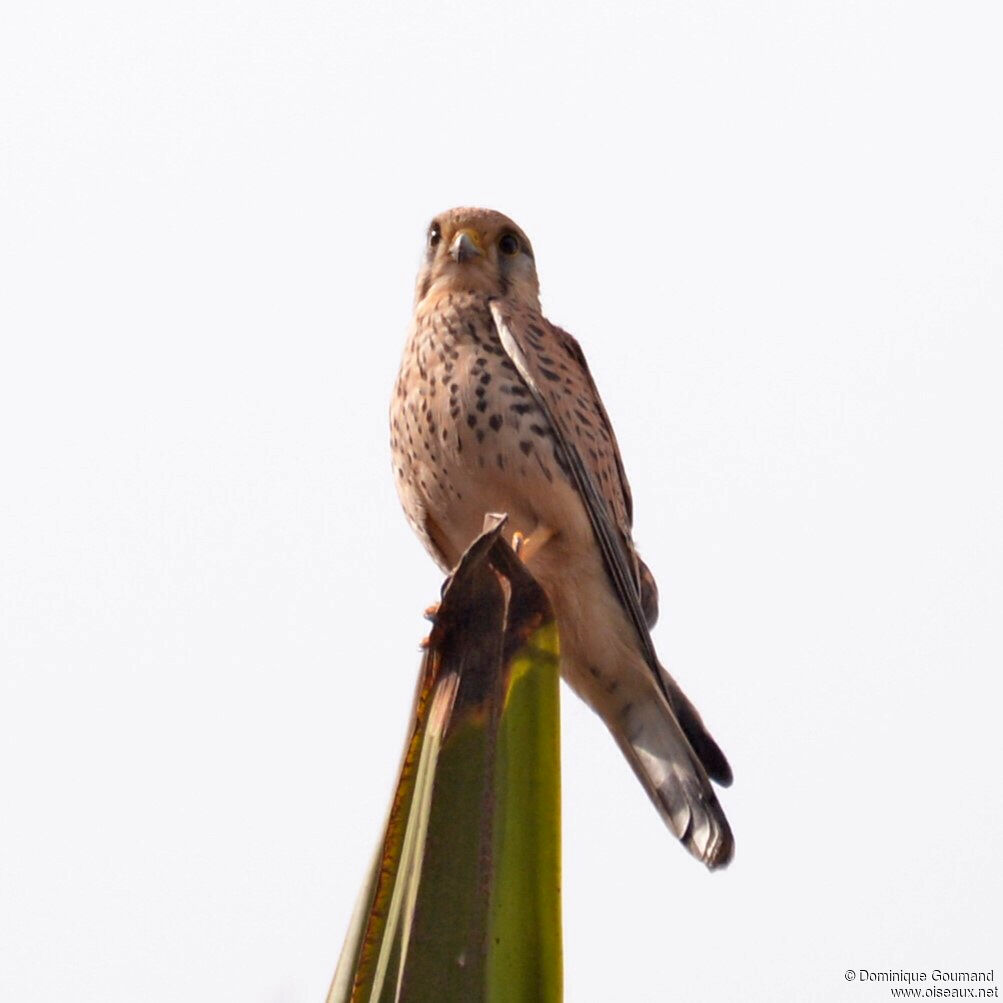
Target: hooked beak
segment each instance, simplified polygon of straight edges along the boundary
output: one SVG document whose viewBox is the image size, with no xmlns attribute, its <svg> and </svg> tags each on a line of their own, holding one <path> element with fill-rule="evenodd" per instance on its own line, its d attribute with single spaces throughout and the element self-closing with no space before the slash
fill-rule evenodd
<svg viewBox="0 0 1003 1003">
<path fill-rule="evenodd" d="M 473 229 L 461 229 L 454 237 L 449 249 L 450 256 L 458 263 L 463 263 L 483 254 L 483 250 L 480 241 L 479 235 Z"/>
</svg>

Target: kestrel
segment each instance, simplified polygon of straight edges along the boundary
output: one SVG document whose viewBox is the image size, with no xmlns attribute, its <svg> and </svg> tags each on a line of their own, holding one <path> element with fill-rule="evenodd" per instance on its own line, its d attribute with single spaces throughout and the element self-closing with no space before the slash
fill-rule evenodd
<svg viewBox="0 0 1003 1003">
<path fill-rule="evenodd" d="M 486 209 L 460 208 L 443 213 L 431 223 L 417 282 L 414 315 L 391 405 L 391 447 L 398 491 L 408 520 L 436 562 L 447 572 L 481 530 L 486 512 L 507 512 L 517 550 L 550 598 L 559 630 L 562 677 L 603 719 L 667 825 L 694 855 L 712 869 L 726 865 L 733 855 L 734 838 L 709 780 L 728 786 L 732 775 L 727 761 L 691 703 L 658 661 L 649 632 L 657 617 L 657 588 L 632 543 L 632 498 L 611 424 L 577 341 L 542 317 L 533 251 L 525 233 L 503 214 Z"/>
</svg>

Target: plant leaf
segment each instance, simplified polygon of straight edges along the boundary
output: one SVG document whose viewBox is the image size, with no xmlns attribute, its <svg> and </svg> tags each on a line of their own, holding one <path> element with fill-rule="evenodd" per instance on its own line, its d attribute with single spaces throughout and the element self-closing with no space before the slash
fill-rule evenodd
<svg viewBox="0 0 1003 1003">
<path fill-rule="evenodd" d="M 504 519 L 499 519 L 469 547 L 448 581 L 420 673 L 409 736 L 383 840 L 356 909 L 328 998 L 328 1003 L 477 1001 L 560 1000 L 561 990 L 558 660 L 557 632 L 546 596 L 501 537 Z"/>
</svg>

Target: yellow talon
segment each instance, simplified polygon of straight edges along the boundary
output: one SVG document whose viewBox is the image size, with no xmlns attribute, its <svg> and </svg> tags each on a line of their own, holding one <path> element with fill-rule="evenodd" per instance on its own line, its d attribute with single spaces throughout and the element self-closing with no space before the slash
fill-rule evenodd
<svg viewBox="0 0 1003 1003">
<path fill-rule="evenodd" d="M 555 531 L 546 526 L 538 526 L 528 537 L 518 531 L 513 533 L 512 546 L 516 554 L 524 563 L 528 563 L 555 534 Z"/>
</svg>

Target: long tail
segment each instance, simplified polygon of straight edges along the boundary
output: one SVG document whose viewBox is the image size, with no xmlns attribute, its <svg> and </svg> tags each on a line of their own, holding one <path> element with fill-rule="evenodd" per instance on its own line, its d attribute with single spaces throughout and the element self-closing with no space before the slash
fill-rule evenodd
<svg viewBox="0 0 1003 1003">
<path fill-rule="evenodd" d="M 701 762 L 708 776 L 722 787 L 727 787 L 731 785 L 733 778 L 732 770 L 724 754 L 705 726 L 699 713 L 675 681 L 663 667 L 659 666 L 661 675 L 671 699 L 671 705 L 676 718 L 693 750 Z"/>
<path fill-rule="evenodd" d="M 734 840 L 730 827 L 711 785 L 708 774 L 723 783 L 731 783 L 731 770 L 722 752 L 705 729 L 698 713 L 673 680 L 665 673 L 673 703 L 671 708 L 653 686 L 649 698 L 628 703 L 621 709 L 613 734 L 660 814 L 691 854 L 712 870 L 726 866 L 734 854 Z"/>
</svg>

